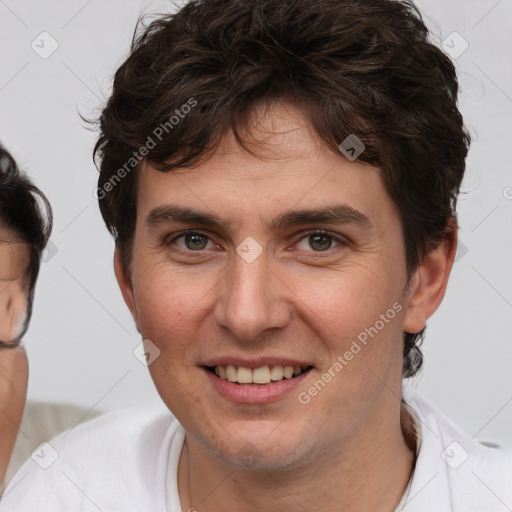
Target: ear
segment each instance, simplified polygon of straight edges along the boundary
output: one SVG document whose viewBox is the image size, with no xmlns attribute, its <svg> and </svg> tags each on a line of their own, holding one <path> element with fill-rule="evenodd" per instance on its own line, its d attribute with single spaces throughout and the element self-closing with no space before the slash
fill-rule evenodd
<svg viewBox="0 0 512 512">
<path fill-rule="evenodd" d="M 423 259 L 420 265 L 411 278 L 409 284 L 408 299 L 403 329 L 405 332 L 418 333 L 425 327 L 427 319 L 436 311 L 444 296 L 457 249 L 457 234 L 458 228 L 455 220 L 451 219 L 445 229 L 443 239 Z"/>
<path fill-rule="evenodd" d="M 116 247 L 114 255 L 114 269 L 116 278 L 124 300 L 132 315 L 132 316 L 137 324 L 137 313 L 133 293 L 132 283 L 130 277 L 129 277 L 122 260 L 119 249 Z"/>
</svg>

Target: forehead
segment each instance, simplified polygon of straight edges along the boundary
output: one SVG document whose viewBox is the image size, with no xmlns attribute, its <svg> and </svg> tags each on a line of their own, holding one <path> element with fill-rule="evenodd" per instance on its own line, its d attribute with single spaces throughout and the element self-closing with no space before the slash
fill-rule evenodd
<svg viewBox="0 0 512 512">
<path fill-rule="evenodd" d="M 149 211 L 164 204 L 180 204 L 215 213 L 236 223 L 258 218 L 268 221 L 280 212 L 294 207 L 307 208 L 316 208 L 329 204 L 342 204 L 365 211 L 365 215 L 379 217 L 383 208 L 394 209 L 385 189 L 379 169 L 357 161 L 352 162 L 326 146 L 313 132 L 301 112 L 290 104 L 279 104 L 267 109 L 256 109 L 251 115 L 241 135 L 252 154 L 241 147 L 233 133 L 227 131 L 213 154 L 193 168 L 176 169 L 168 173 L 159 172 L 146 163 L 141 167 L 137 189 L 138 219 L 142 220 Z"/>
</svg>

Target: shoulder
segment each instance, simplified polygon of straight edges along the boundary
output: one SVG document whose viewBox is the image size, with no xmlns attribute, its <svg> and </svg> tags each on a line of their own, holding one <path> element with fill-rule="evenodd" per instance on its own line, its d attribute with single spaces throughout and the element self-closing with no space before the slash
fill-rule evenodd
<svg viewBox="0 0 512 512">
<path fill-rule="evenodd" d="M 140 510 L 150 509 L 159 510 L 160 500 L 165 507 L 165 477 L 170 444 L 180 425 L 168 410 L 133 408 L 106 414 L 68 430 L 56 438 L 39 446 L 8 485 L 0 505 L 1 511 L 28 510 L 65 510 L 71 508 L 75 510 Z"/>
<path fill-rule="evenodd" d="M 422 511 L 421 502 L 425 502 L 425 510 L 435 505 L 439 511 L 460 510 L 466 512 L 502 512 L 510 511 L 512 507 L 512 451 L 508 449 L 496 449 L 483 446 L 450 420 L 447 416 L 428 400 L 418 394 L 406 393 L 404 399 L 417 415 L 420 423 L 421 434 L 420 449 L 412 484 L 411 497 L 422 488 L 415 505 L 411 500 L 411 508 L 406 507 L 404 511 Z"/>
</svg>

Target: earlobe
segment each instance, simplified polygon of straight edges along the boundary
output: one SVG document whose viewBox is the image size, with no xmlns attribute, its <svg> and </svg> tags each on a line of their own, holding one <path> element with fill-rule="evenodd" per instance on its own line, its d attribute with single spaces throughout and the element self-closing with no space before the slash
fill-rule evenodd
<svg viewBox="0 0 512 512">
<path fill-rule="evenodd" d="M 133 292 L 132 283 L 130 277 L 129 277 L 122 260 L 119 249 L 116 247 L 114 255 L 114 272 L 124 300 L 132 315 L 137 324 L 137 315 Z"/>
<path fill-rule="evenodd" d="M 427 319 L 435 312 L 443 299 L 454 260 L 457 246 L 457 224 L 453 218 L 445 229 L 443 239 L 426 255 L 418 268 L 410 279 L 408 298 L 403 330 L 412 333 L 418 333 L 425 327 Z"/>
</svg>

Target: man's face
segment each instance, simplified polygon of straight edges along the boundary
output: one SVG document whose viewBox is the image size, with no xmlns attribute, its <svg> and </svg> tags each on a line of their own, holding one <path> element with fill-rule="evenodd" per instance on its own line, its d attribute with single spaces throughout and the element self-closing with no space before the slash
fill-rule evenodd
<svg viewBox="0 0 512 512">
<path fill-rule="evenodd" d="M 7 343 L 15 341 L 22 333 L 24 328 L 28 302 L 28 292 L 26 276 L 26 272 L 29 259 L 29 249 L 27 244 L 21 242 L 8 230 L 0 225 L 0 341 Z M 0 487 L 2 486 L 4 477 L 18 431 L 25 403 L 28 378 L 28 366 L 25 352 L 22 347 L 0 348 L 0 409 L 2 413 L 0 417 Z"/>
<path fill-rule="evenodd" d="M 256 158 L 239 147 L 231 133 L 225 136 L 215 154 L 195 168 L 163 173 L 146 166 L 139 176 L 131 284 L 120 280 L 124 295 L 144 339 L 149 339 L 161 351 L 149 368 L 162 399 L 204 452 L 233 465 L 250 465 L 263 468 L 284 468 L 321 456 L 351 437 L 364 443 L 398 406 L 401 393 L 402 349 L 401 341 L 407 306 L 405 248 L 398 211 L 386 191 L 379 170 L 329 151 L 313 136 L 301 114 L 290 106 L 283 105 L 262 113 L 252 130 L 257 153 L 267 159 Z M 242 384 L 225 381 L 224 371 L 230 379 L 268 381 L 269 376 L 278 380 L 265 384 Z M 293 378 L 282 378 L 287 366 L 307 370 Z M 150 362 L 157 353 L 149 343 Z"/>
<path fill-rule="evenodd" d="M 29 258 L 29 252 L 28 245 L 19 241 L 15 236 L 6 229 L 0 227 L 0 341 L 9 342 L 19 337 L 23 329 L 27 312 L 28 300 L 27 269 Z"/>
</svg>

